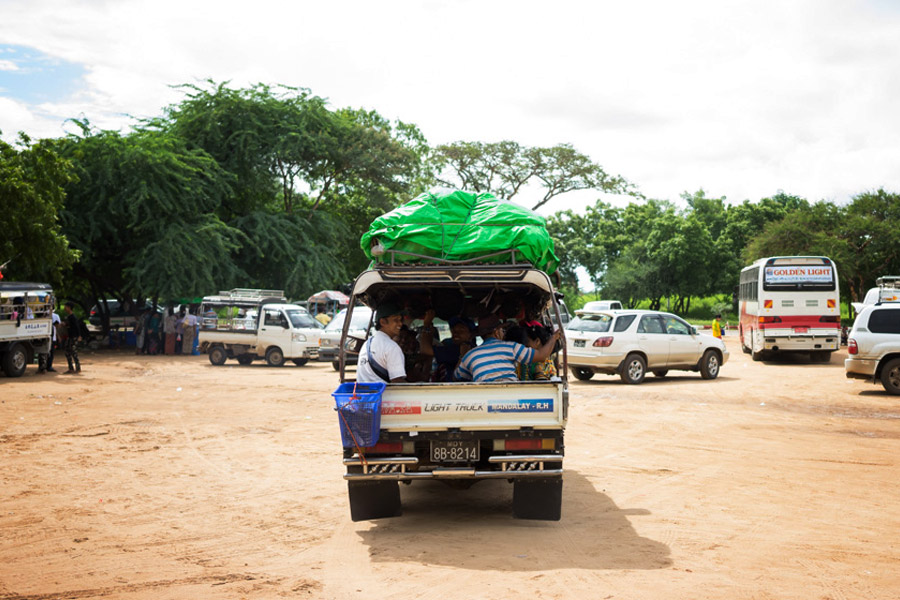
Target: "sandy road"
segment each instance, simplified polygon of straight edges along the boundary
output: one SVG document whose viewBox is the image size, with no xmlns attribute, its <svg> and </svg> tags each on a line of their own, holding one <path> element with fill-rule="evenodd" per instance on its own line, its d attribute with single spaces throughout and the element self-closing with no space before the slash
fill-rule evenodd
<svg viewBox="0 0 900 600">
<path fill-rule="evenodd" d="M 776 363 L 752 363 L 730 339 L 731 358 L 717 381 L 707 382 L 688 372 L 630 387 L 608 376 L 572 384 L 562 521 L 554 523 L 512 520 L 511 489 L 505 481 L 483 482 L 464 492 L 430 481 L 402 487 L 403 518 L 363 523 L 350 522 L 331 395 L 337 377 L 327 363 L 271 369 L 262 365 L 214 367 L 203 357 L 144 357 L 110 352 L 85 355 L 82 376 L 35 376 L 32 368 L 18 381 L 0 377 L 0 600 L 81 598 L 546 598 L 900 599 L 900 401 L 878 387 L 844 378 L 841 352 L 827 366 L 796 358 Z"/>
</svg>

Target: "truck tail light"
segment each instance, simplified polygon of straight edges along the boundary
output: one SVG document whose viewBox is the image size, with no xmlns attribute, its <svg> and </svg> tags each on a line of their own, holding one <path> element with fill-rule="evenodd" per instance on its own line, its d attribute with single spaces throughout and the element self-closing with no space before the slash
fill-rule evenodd
<svg viewBox="0 0 900 600">
<path fill-rule="evenodd" d="M 366 448 L 366 452 L 378 454 L 399 453 L 403 450 L 403 442 L 395 442 L 393 443 L 377 443 L 374 447 Z"/>
<path fill-rule="evenodd" d="M 762 316 L 758 317 L 759 324 L 772 323 L 778 323 L 783 322 L 781 318 L 777 316 Z"/>
<path fill-rule="evenodd" d="M 604 336 L 599 338 L 598 338 L 593 342 L 592 347 L 608 347 L 612 344 L 613 340 L 613 336 Z"/>
<path fill-rule="evenodd" d="M 523 439 L 509 439 L 505 440 L 504 449 L 508 451 L 531 450 L 551 450 L 555 449 L 555 440 L 552 438 L 527 438 Z"/>
<path fill-rule="evenodd" d="M 856 340 L 852 338 L 848 340 L 848 354 L 853 355 L 859 354 L 858 353 L 858 346 Z"/>
</svg>

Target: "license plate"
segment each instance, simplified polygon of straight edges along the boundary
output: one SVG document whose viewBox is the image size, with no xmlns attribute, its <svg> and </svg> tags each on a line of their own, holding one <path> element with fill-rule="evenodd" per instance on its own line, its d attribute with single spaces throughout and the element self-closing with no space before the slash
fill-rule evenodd
<svg viewBox="0 0 900 600">
<path fill-rule="evenodd" d="M 458 441 L 431 441 L 431 461 L 436 463 L 441 462 L 461 462 L 478 461 L 480 456 L 478 441 L 474 440 Z"/>
<path fill-rule="evenodd" d="M 795 333 L 808 333 L 809 329 L 808 327 L 795 327 L 794 330 Z"/>
<path fill-rule="evenodd" d="M 585 347 L 585 340 L 574 340 L 573 345 L 574 343 L 574 347 L 582 348 Z"/>
</svg>

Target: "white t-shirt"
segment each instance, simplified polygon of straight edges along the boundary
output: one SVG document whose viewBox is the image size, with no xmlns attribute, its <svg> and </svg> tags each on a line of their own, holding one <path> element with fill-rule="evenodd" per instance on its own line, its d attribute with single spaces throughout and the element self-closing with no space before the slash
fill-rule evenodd
<svg viewBox="0 0 900 600">
<path fill-rule="evenodd" d="M 56 325 L 61 324 L 61 318 L 57 313 L 53 312 L 52 315 L 52 323 L 51 327 L 52 333 L 52 341 L 55 342 L 57 341 L 57 329 Z"/>
<path fill-rule="evenodd" d="M 406 378 L 405 365 L 405 358 L 399 345 L 382 331 L 378 331 L 363 345 L 360 351 L 357 368 L 357 382 L 384 382 L 384 380 L 376 374 L 369 363 L 367 346 L 371 352 L 373 358 L 381 367 L 387 371 L 390 379 Z"/>
</svg>

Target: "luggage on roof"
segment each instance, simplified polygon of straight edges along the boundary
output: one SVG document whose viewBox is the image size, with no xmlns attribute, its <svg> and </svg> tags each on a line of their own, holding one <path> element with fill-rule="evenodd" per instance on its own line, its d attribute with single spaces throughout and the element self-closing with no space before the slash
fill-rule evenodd
<svg viewBox="0 0 900 600">
<path fill-rule="evenodd" d="M 475 193 L 458 190 L 435 190 L 422 194 L 399 207 L 375 219 L 361 239 L 361 247 L 368 257 L 376 262 L 409 263 L 452 261 L 464 261 L 498 263 L 510 263 L 515 250 L 515 262 L 527 262 L 548 274 L 556 271 L 559 261 L 555 254 L 553 241 L 546 229 L 544 218 L 530 210 L 508 201 L 500 199 L 489 193 Z"/>
</svg>

